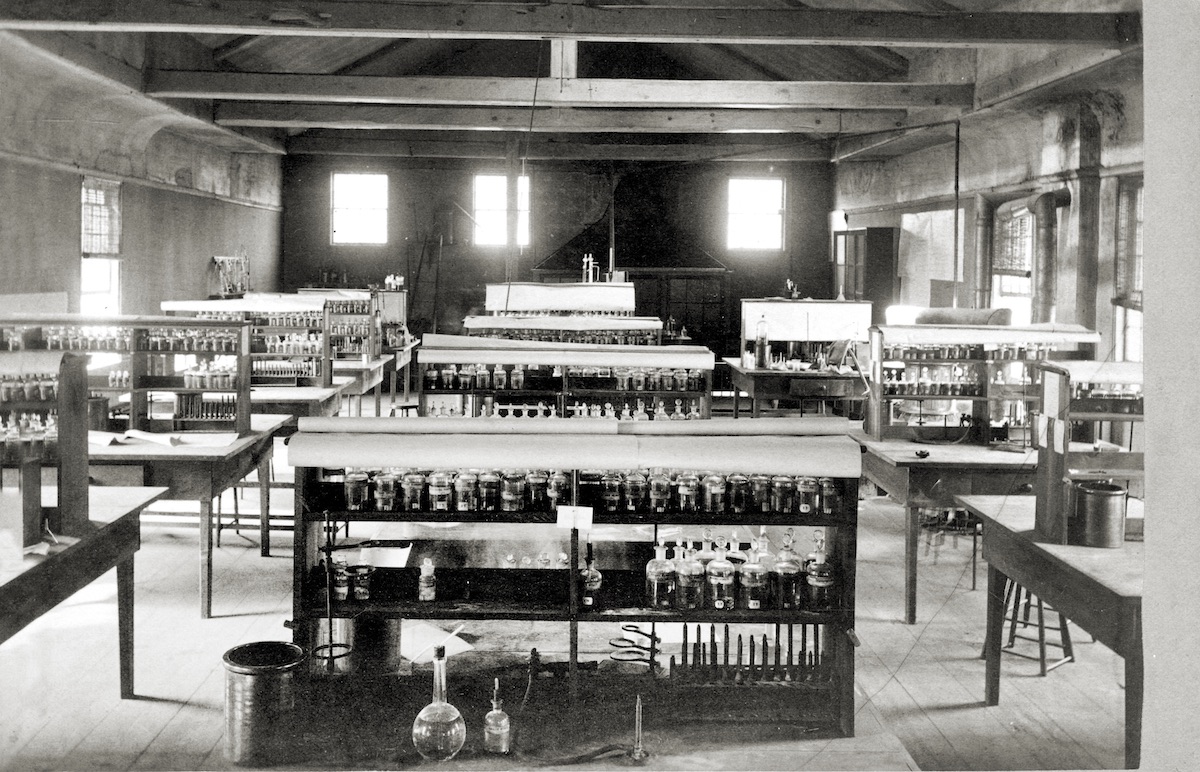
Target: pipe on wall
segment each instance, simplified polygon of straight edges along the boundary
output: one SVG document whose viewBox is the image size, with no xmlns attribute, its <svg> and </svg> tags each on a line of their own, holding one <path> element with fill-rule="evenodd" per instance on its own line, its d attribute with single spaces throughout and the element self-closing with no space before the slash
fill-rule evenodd
<svg viewBox="0 0 1200 772">
<path fill-rule="evenodd" d="M 1057 208 L 1070 205 L 1071 199 L 1070 190 L 1063 189 L 1032 195 L 1026 205 L 1035 217 L 1035 229 L 1033 249 L 1033 290 L 1032 323 L 1050 323 L 1055 321 L 1057 282 Z"/>
<path fill-rule="evenodd" d="M 975 222 L 974 273 L 976 291 L 974 304 L 976 308 L 989 308 L 992 291 L 991 267 L 995 206 L 983 194 L 976 194 L 974 198 Z"/>
</svg>

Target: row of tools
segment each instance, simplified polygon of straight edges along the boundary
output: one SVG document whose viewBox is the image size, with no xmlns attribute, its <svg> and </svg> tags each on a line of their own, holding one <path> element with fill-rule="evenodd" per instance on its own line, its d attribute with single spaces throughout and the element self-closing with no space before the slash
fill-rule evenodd
<svg viewBox="0 0 1200 772">
<path fill-rule="evenodd" d="M 668 677 L 673 681 L 686 685 L 801 684 L 817 684 L 829 682 L 833 677 L 833 669 L 827 660 L 828 646 L 821 624 L 776 624 L 773 646 L 765 632 L 758 641 L 754 635 L 736 635 L 736 649 L 732 645 L 729 624 L 724 625 L 724 633 L 719 646 L 716 625 L 711 623 L 707 642 L 703 639 L 701 626 L 696 624 L 694 637 L 689 644 L 689 626 L 684 624 L 681 657 L 670 656 Z M 797 647 L 796 627 L 800 627 Z"/>
</svg>

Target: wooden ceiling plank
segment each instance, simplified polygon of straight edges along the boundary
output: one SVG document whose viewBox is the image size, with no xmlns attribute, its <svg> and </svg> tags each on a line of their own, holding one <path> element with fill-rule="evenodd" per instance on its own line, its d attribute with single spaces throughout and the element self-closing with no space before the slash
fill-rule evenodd
<svg viewBox="0 0 1200 772">
<path fill-rule="evenodd" d="M 279 103 L 222 103 L 217 106 L 215 120 L 218 125 L 247 127 L 251 126 L 300 129 L 317 128 L 378 130 L 390 129 L 562 132 L 625 132 L 666 134 L 689 133 L 781 133 L 808 132 L 833 134 L 848 131 L 881 131 L 901 125 L 905 114 L 899 111 L 852 111 L 849 115 L 836 111 L 792 110 L 647 110 L 539 108 L 534 111 L 532 125 L 529 108 L 511 108 L 368 105 L 330 105 Z"/>
<path fill-rule="evenodd" d="M 386 77 L 155 70 L 147 74 L 145 93 L 153 97 L 259 101 L 447 105 L 528 106 L 536 96 L 537 104 L 565 107 L 715 107 L 900 109 L 925 106 L 971 107 L 974 95 L 973 84 L 758 81 L 615 79 L 560 79 L 452 77 Z"/>
<path fill-rule="evenodd" d="M 271 0 L 223 0 L 219 3 L 148 0 L 71 0 L 27 0 L 0 5 L 0 29 L 106 32 L 170 32 L 256 35 L 537 39 L 561 38 L 585 41 L 621 41 L 654 43 L 825 44 L 896 46 L 1082 45 L 1118 48 L 1141 41 L 1140 15 L 1133 12 L 1013 12 L 949 13 L 833 10 L 804 8 L 610 6 L 552 3 L 546 5 L 497 3 L 447 4 L 391 4 L 359 0 L 308 0 L 302 7 L 281 5 Z"/>
</svg>

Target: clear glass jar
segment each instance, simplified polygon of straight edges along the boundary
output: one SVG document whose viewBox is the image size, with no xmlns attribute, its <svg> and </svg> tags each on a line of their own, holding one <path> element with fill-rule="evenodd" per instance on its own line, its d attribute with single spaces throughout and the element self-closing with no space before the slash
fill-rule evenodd
<svg viewBox="0 0 1200 772">
<path fill-rule="evenodd" d="M 452 507 L 453 475 L 447 471 L 435 471 L 428 475 L 427 479 L 430 510 L 436 512 L 450 512 Z"/>
<path fill-rule="evenodd" d="M 752 500 L 749 478 L 745 474 L 735 473 L 729 475 L 727 479 L 729 510 L 735 514 L 743 514 L 751 510 Z"/>
<path fill-rule="evenodd" d="M 559 505 L 570 505 L 572 501 L 571 479 L 567 473 L 561 470 L 553 470 L 548 477 L 547 486 L 547 497 L 552 508 L 556 510 Z"/>
<path fill-rule="evenodd" d="M 492 512 L 497 511 L 500 500 L 501 478 L 495 471 L 483 471 L 478 474 L 478 489 L 479 511 Z"/>
<path fill-rule="evenodd" d="M 604 512 L 615 512 L 619 510 L 621 497 L 622 477 L 620 473 L 613 471 L 609 471 L 604 474 L 601 479 L 601 501 Z"/>
<path fill-rule="evenodd" d="M 737 607 L 746 610 L 761 610 L 769 608 L 769 594 L 768 573 L 765 567 L 758 562 L 757 552 L 751 551 L 746 562 L 737 568 L 738 587 L 737 592 Z"/>
<path fill-rule="evenodd" d="M 456 511 L 474 511 L 478 509 L 478 474 L 467 470 L 460 470 L 454 478 L 454 503 Z"/>
<path fill-rule="evenodd" d="M 465 365 L 459 370 L 457 379 L 459 390 L 471 390 L 474 384 L 474 365 Z"/>
<path fill-rule="evenodd" d="M 526 487 L 530 511 L 543 512 L 550 510 L 548 491 L 549 476 L 546 471 L 540 470 L 530 470 L 526 476 Z"/>
<path fill-rule="evenodd" d="M 685 552 L 684 556 L 676 561 L 676 581 L 675 608 L 681 610 L 694 610 L 702 608 L 704 604 L 704 592 L 706 577 L 704 564 L 697 558 L 694 551 L 689 550 Z"/>
<path fill-rule="evenodd" d="M 684 391 L 688 389 L 688 373 L 686 369 L 675 369 L 672 373 L 673 387 L 675 390 Z"/>
<path fill-rule="evenodd" d="M 811 477 L 804 477 L 796 479 L 796 511 L 801 515 L 813 516 L 819 513 L 819 486 L 817 480 Z"/>
<path fill-rule="evenodd" d="M 651 511 L 655 513 L 666 513 L 670 507 L 672 484 L 670 476 L 662 469 L 654 469 L 648 479 L 650 506 Z"/>
<path fill-rule="evenodd" d="M 625 510 L 631 512 L 642 511 L 645 506 L 648 492 L 648 481 L 646 476 L 637 470 L 626 473 L 622 485 Z"/>
<path fill-rule="evenodd" d="M 501 390 L 507 388 L 508 382 L 508 377 L 507 372 L 502 365 L 498 364 L 494 366 L 492 377 L 494 389 Z"/>
<path fill-rule="evenodd" d="M 475 366 L 474 377 L 474 385 L 476 390 L 486 390 L 491 388 L 491 374 L 486 365 L 480 364 Z"/>
<path fill-rule="evenodd" d="M 522 511 L 525 504 L 525 489 L 526 485 L 525 474 L 520 471 L 511 470 L 504 473 L 501 480 L 500 497 L 502 511 Z"/>
<path fill-rule="evenodd" d="M 511 388 L 515 390 L 522 390 L 525 386 L 525 374 L 523 365 L 518 364 L 514 366 L 510 379 Z"/>
<path fill-rule="evenodd" d="M 779 513 L 790 513 L 794 511 L 795 484 L 793 479 L 785 475 L 777 475 L 771 479 L 771 511 Z"/>
<path fill-rule="evenodd" d="M 676 583 L 676 575 L 675 564 L 666 557 L 666 547 L 661 541 L 655 548 L 655 557 L 648 562 L 646 568 L 646 604 L 652 608 L 669 609 L 674 606 Z"/>
<path fill-rule="evenodd" d="M 376 510 L 381 511 L 393 511 L 396 505 L 397 477 L 393 472 L 383 471 L 375 475 L 375 492 Z"/>
<path fill-rule="evenodd" d="M 647 374 L 645 368 L 634 368 L 631 372 L 631 386 L 633 391 L 642 391 L 646 390 L 647 384 Z"/>
<path fill-rule="evenodd" d="M 344 477 L 344 485 L 346 505 L 346 510 L 355 511 L 364 509 L 368 494 L 368 474 L 361 472 L 347 472 Z"/>
<path fill-rule="evenodd" d="M 836 609 L 836 582 L 834 569 L 831 564 L 824 560 L 816 560 L 809 564 L 807 574 L 807 609 L 813 611 L 827 611 Z"/>
<path fill-rule="evenodd" d="M 422 511 L 424 507 L 424 494 L 426 479 L 420 471 L 412 470 L 405 473 L 401 479 L 401 484 L 403 496 L 403 510 L 408 511 Z"/>
<path fill-rule="evenodd" d="M 714 473 L 710 473 L 703 478 L 703 490 L 702 499 L 704 512 L 710 514 L 724 514 L 726 510 L 726 502 L 727 482 L 724 476 Z"/>
<path fill-rule="evenodd" d="M 441 388 L 446 389 L 454 389 L 456 385 L 456 367 L 452 364 L 446 364 L 441 367 L 440 373 L 441 377 Z"/>
<path fill-rule="evenodd" d="M 769 476 L 762 474 L 754 474 L 749 477 L 752 511 L 760 513 L 768 513 L 772 511 L 771 493 L 772 487 L 772 482 Z"/>
<path fill-rule="evenodd" d="M 699 511 L 700 503 L 700 478 L 694 472 L 683 472 L 678 475 L 676 482 L 678 504 L 680 513 L 695 513 Z"/>
<path fill-rule="evenodd" d="M 724 545 L 720 545 L 715 548 L 715 557 L 707 563 L 705 570 L 706 574 L 706 607 L 710 609 L 725 611 L 734 609 L 736 604 L 735 591 L 735 569 L 733 564 L 726 559 Z"/>
<path fill-rule="evenodd" d="M 820 490 L 820 510 L 823 515 L 828 516 L 836 516 L 840 514 L 841 508 L 841 496 L 836 481 L 832 478 L 821 478 L 819 482 Z"/>
</svg>

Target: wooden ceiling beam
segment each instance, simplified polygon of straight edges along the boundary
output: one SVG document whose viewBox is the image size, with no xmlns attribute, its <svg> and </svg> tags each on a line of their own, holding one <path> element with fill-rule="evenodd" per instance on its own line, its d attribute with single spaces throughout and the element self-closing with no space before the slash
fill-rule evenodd
<svg viewBox="0 0 1200 772">
<path fill-rule="evenodd" d="M 758 162 L 829 161 L 829 149 L 821 142 L 805 141 L 784 145 L 699 144 L 648 144 L 521 141 L 522 157 L 532 161 L 605 161 L 686 162 L 727 161 Z M 340 155 L 377 157 L 505 159 L 507 148 L 506 140 L 465 142 L 430 139 L 408 139 L 340 138 L 297 136 L 287 142 L 288 155 Z"/>
<path fill-rule="evenodd" d="M 26 0 L 0 4 L 0 29 L 100 32 L 167 32 L 253 35 L 524 39 L 562 39 L 659 43 L 816 44 L 887 46 L 923 46 L 1079 45 L 1118 48 L 1141 42 L 1140 14 L 1132 12 L 1019 12 L 947 13 L 746 7 L 676 7 L 562 3 L 382 3 L 369 0 L 309 0 L 301 5 L 273 0 L 222 0 L 218 2 L 165 2 L 161 0 Z"/>
<path fill-rule="evenodd" d="M 145 94 L 157 98 L 374 104 L 513 106 L 543 105 L 565 107 L 723 108 L 906 109 L 916 107 L 971 107 L 974 93 L 973 84 L 621 79 L 575 78 L 400 77 L 244 73 L 158 70 L 147 73 Z"/>
<path fill-rule="evenodd" d="M 903 125 L 905 113 L 899 111 L 757 110 L 694 110 L 534 108 L 527 108 L 301 104 L 281 103 L 230 103 L 216 105 L 215 123 L 229 127 L 269 127 L 295 129 L 436 130 L 566 132 L 619 132 L 668 134 L 685 133 L 787 133 L 800 132 L 830 134 L 882 131 Z"/>
</svg>

